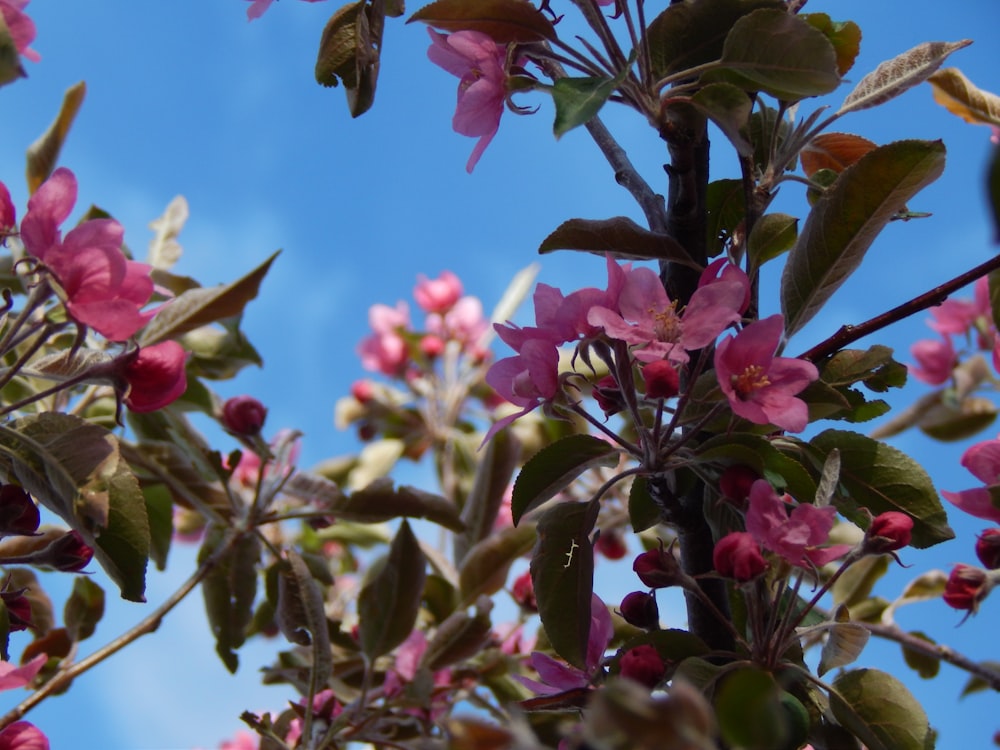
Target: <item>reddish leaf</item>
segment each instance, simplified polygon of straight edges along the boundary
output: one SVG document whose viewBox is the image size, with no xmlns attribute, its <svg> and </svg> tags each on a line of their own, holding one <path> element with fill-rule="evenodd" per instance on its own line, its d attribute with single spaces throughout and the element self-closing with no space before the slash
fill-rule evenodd
<svg viewBox="0 0 1000 750">
<path fill-rule="evenodd" d="M 527 0 L 438 0 L 417 11 L 407 22 L 419 21 L 450 32 L 473 30 L 487 34 L 500 44 L 511 43 L 528 43 L 546 40 L 555 41 L 557 37 L 553 24 Z"/>
<path fill-rule="evenodd" d="M 837 132 L 818 135 L 804 147 L 800 155 L 803 171 L 808 178 L 821 169 L 829 169 L 839 173 L 869 152 L 877 148 L 877 144 L 863 137 L 854 134 Z"/>
</svg>

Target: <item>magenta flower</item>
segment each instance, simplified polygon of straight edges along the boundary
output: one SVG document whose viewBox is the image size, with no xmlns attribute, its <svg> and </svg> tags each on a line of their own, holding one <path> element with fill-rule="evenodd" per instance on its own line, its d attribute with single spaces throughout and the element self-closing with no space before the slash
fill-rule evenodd
<svg viewBox="0 0 1000 750">
<path fill-rule="evenodd" d="M 467 163 L 466 169 L 470 174 L 497 132 L 506 101 L 506 49 L 482 32 L 466 30 L 445 35 L 428 29 L 432 42 L 427 55 L 432 62 L 459 78 L 457 107 L 452 121 L 453 129 L 463 135 L 480 138 Z"/>
<path fill-rule="evenodd" d="M 554 340 L 543 338 L 524 338 L 519 343 L 519 352 L 517 356 L 501 359 L 492 365 L 486 375 L 486 382 L 507 401 L 523 408 L 519 412 L 509 415 L 494 423 L 487 434 L 484 442 L 516 419 L 530 412 L 542 404 L 553 400 L 559 390 L 559 378 L 558 374 L 559 354 L 558 348 Z M 517 329 L 522 332 L 528 329 Z"/>
<path fill-rule="evenodd" d="M 797 566 L 821 566 L 844 555 L 851 549 L 850 545 L 819 546 L 826 543 L 836 515 L 836 510 L 831 506 L 819 507 L 806 503 L 799 503 L 789 512 L 791 498 L 786 495 L 780 497 L 766 480 L 757 480 L 751 487 L 748 510 L 746 516 L 746 530 L 761 545 Z"/>
<path fill-rule="evenodd" d="M 55 278 L 61 288 L 67 313 L 79 323 L 90 327 L 111 341 L 124 341 L 145 325 L 155 315 L 155 311 L 142 312 L 155 287 L 150 277 L 151 266 L 126 259 L 122 252 L 123 230 L 119 223 L 111 219 L 94 219 L 81 223 L 63 238 L 59 227 L 68 217 L 76 201 L 77 183 L 74 174 L 66 168 L 59 168 L 41 185 L 28 201 L 28 211 L 21 224 L 21 238 L 27 251 L 43 263 Z"/>
<path fill-rule="evenodd" d="M 994 495 L 1000 500 L 1000 438 L 981 442 L 967 449 L 961 459 L 961 464 L 986 486 L 956 492 L 942 491 L 941 495 L 961 510 L 975 517 L 1000 523 L 1000 502 L 994 503 Z"/>
<path fill-rule="evenodd" d="M 2 182 L 0 182 L 0 244 L 5 243 L 7 234 L 12 230 L 16 228 L 16 210 L 14 206 L 7 186 Z"/>
<path fill-rule="evenodd" d="M 418 274 L 418 281 L 414 289 L 414 298 L 421 309 L 428 313 L 436 313 L 443 314 L 450 310 L 463 295 L 463 287 L 461 281 L 453 272 L 447 270 L 442 272 L 437 279 L 430 279 L 422 274 Z"/>
<path fill-rule="evenodd" d="M 752 534 L 745 532 L 731 532 L 718 541 L 713 550 L 713 564 L 716 571 L 724 577 L 732 578 L 741 583 L 749 581 L 764 572 L 768 566 L 767 562 L 761 553 L 759 544 Z"/>
<path fill-rule="evenodd" d="M 151 412 L 166 406 L 182 396 L 187 387 L 185 366 L 186 362 L 186 353 L 181 345 L 174 341 L 170 340 L 142 348 L 134 359 L 128 363 L 123 373 L 129 389 L 123 400 L 130 410 L 138 413 Z"/>
<path fill-rule="evenodd" d="M 274 1 L 275 0 L 248 0 L 251 2 L 251 6 L 247 10 L 248 20 L 252 21 L 261 16 L 265 13 Z M 307 2 L 319 2 L 323 0 L 304 0 Z"/>
<path fill-rule="evenodd" d="M 31 683 L 48 659 L 47 654 L 39 654 L 25 664 L 18 667 L 7 661 L 0 661 L 0 691 L 23 687 Z"/>
<path fill-rule="evenodd" d="M 735 414 L 757 424 L 772 424 L 782 429 L 795 432 L 801 431 L 808 423 L 808 407 L 796 395 L 819 376 L 813 363 L 803 360 L 774 356 L 783 331 L 783 319 L 780 314 L 750 324 L 735 336 L 729 336 L 720 343 L 715 353 L 714 364 L 719 383 Z"/>
<path fill-rule="evenodd" d="M 916 361 L 915 365 L 908 366 L 909 372 L 918 379 L 930 385 L 941 385 L 950 378 L 958 360 L 955 350 L 949 337 L 939 341 L 926 339 L 915 342 L 911 347 L 910 351 Z"/>
<path fill-rule="evenodd" d="M 975 327 L 979 319 L 984 318 L 988 320 L 991 318 L 991 310 L 987 277 L 982 277 L 974 284 L 974 296 L 973 300 L 965 299 L 947 299 L 938 306 L 930 310 L 933 320 L 929 322 L 929 326 L 936 331 L 944 335 L 951 334 L 967 334 Z"/>
<path fill-rule="evenodd" d="M 30 0 L 0 0 L 0 11 L 16 48 L 19 54 L 23 54 L 28 59 L 37 63 L 41 58 L 37 52 L 29 47 L 36 35 L 36 28 L 34 23 L 23 11 Z"/>
<path fill-rule="evenodd" d="M 700 286 L 682 312 L 678 312 L 676 302 L 670 300 L 657 274 L 651 268 L 628 269 L 618 300 L 618 310 L 598 305 L 590 310 L 587 319 L 591 325 L 602 327 L 608 336 L 636 346 L 635 358 L 646 363 L 666 358 L 681 364 L 688 360 L 687 351 L 700 349 L 712 343 L 727 326 L 738 321 L 745 294 L 743 284 L 734 280 L 713 280 Z"/>
<path fill-rule="evenodd" d="M 50 745 L 48 739 L 38 728 L 29 722 L 23 721 L 17 721 L 0 730 L 0 750 L 50 750 Z"/>
<path fill-rule="evenodd" d="M 410 323 L 408 306 L 401 300 L 394 309 L 383 304 L 374 304 L 369 311 L 369 323 L 373 333 L 359 344 L 357 352 L 365 369 L 382 373 L 389 376 L 397 376 L 403 373 L 409 358 L 406 342 L 400 333 L 409 329 Z"/>
</svg>

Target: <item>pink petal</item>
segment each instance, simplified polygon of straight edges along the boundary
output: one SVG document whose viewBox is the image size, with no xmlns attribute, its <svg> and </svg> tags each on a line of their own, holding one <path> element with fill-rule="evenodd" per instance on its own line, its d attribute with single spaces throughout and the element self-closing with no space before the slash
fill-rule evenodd
<svg viewBox="0 0 1000 750">
<path fill-rule="evenodd" d="M 0 662 L 0 691 L 26 686 L 31 682 L 46 663 L 49 658 L 44 654 L 39 654 L 27 663 L 18 667 L 7 661 Z"/>
<path fill-rule="evenodd" d="M 941 491 L 942 496 L 958 508 L 968 514 L 982 519 L 1000 523 L 1000 508 L 994 505 L 990 489 L 983 487 L 957 492 Z"/>
<path fill-rule="evenodd" d="M 50 750 L 50 745 L 48 739 L 37 727 L 27 721 L 18 721 L 7 726 L 0 733 L 0 750 Z"/>
</svg>

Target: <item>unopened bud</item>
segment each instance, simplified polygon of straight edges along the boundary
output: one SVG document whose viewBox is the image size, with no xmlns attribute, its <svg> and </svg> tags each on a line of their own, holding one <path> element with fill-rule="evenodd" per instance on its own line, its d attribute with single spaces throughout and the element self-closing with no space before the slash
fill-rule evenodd
<svg viewBox="0 0 1000 750">
<path fill-rule="evenodd" d="M 624 557 L 628 550 L 623 536 L 617 530 L 600 534 L 595 543 L 595 549 L 605 557 L 610 560 L 618 560 Z"/>
<path fill-rule="evenodd" d="M 664 549 L 662 540 L 658 549 L 650 550 L 642 553 L 635 558 L 633 564 L 633 569 L 643 584 L 651 588 L 664 588 L 677 585 L 683 585 L 688 576 L 684 572 L 670 549 Z"/>
<path fill-rule="evenodd" d="M 748 466 L 738 464 L 727 467 L 722 473 L 719 479 L 719 488 L 723 498 L 740 507 L 745 505 L 749 497 L 750 489 L 754 482 L 761 478 L 759 474 Z"/>
<path fill-rule="evenodd" d="M 978 558 L 985 568 L 992 570 L 1000 569 L 1000 528 L 993 528 L 986 530 L 978 536 L 975 546 L 975 551 Z"/>
<path fill-rule="evenodd" d="M 0 487 L 0 536 L 31 535 L 37 531 L 40 520 L 38 508 L 24 489 L 18 485 L 8 484 Z"/>
<path fill-rule="evenodd" d="M 672 398 L 679 393 L 679 372 L 668 360 L 664 359 L 651 362 L 642 368 L 642 374 L 645 384 L 647 397 L 651 399 L 665 399 Z"/>
<path fill-rule="evenodd" d="M 14 631 L 24 630 L 32 626 L 32 615 L 30 603 L 25 594 L 26 589 L 11 590 L 0 592 L 0 598 L 7 610 L 9 630 Z"/>
<path fill-rule="evenodd" d="M 914 523 L 911 517 L 904 513 L 893 511 L 887 511 L 880 514 L 873 519 L 866 533 L 863 551 L 876 554 L 892 552 L 910 544 Z"/>
<path fill-rule="evenodd" d="M 764 572 L 767 568 L 767 561 L 763 558 L 758 544 L 751 534 L 744 532 L 732 532 L 721 539 L 717 542 L 713 551 L 713 563 L 715 568 L 720 575 L 741 582 L 749 581 Z"/>
<path fill-rule="evenodd" d="M 655 596 L 649 593 L 638 591 L 627 593 L 620 605 L 620 612 L 623 618 L 630 624 L 643 629 L 656 629 L 659 625 L 659 614 Z"/>
<path fill-rule="evenodd" d="M 511 592 L 514 599 L 520 606 L 526 610 L 533 612 L 538 612 L 537 600 L 534 592 L 533 581 L 528 570 L 514 581 Z"/>
<path fill-rule="evenodd" d="M 647 644 L 643 644 L 635 647 L 623 654 L 619 663 L 620 675 L 633 680 L 650 688 L 656 687 L 666 674 L 666 667 L 655 647 Z"/>
<path fill-rule="evenodd" d="M 613 376 L 609 375 L 600 379 L 593 387 L 592 393 L 595 400 L 606 416 L 611 416 L 624 410 L 626 407 L 625 401 L 620 387 L 616 379 Z"/>
<path fill-rule="evenodd" d="M 264 424 L 267 414 L 267 408 L 258 400 L 251 396 L 243 395 L 228 399 L 223 405 L 221 421 L 224 427 L 230 432 L 236 435 L 251 436 L 259 434 Z"/>
<path fill-rule="evenodd" d="M 80 534 L 74 530 L 59 537 L 42 550 L 37 553 L 36 563 L 62 572 L 78 572 L 88 565 L 93 557 L 94 552 L 92 548 L 84 542 Z"/>
<path fill-rule="evenodd" d="M 971 614 L 975 614 L 978 610 L 979 605 L 990 591 L 992 584 L 986 571 L 976 567 L 963 564 L 959 564 L 954 567 L 949 576 L 943 596 L 945 603 L 954 608 L 967 611 Z"/>
</svg>

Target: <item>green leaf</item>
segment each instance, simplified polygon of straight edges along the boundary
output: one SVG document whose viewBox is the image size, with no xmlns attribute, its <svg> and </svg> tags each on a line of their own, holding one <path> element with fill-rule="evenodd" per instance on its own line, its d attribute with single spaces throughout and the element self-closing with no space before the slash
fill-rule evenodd
<svg viewBox="0 0 1000 750">
<path fill-rule="evenodd" d="M 767 672 L 752 667 L 737 670 L 723 677 L 716 692 L 714 702 L 721 735 L 727 745 L 752 750 L 771 750 L 784 747 L 788 737 L 788 728 L 782 720 L 781 692 L 773 677 Z"/>
<path fill-rule="evenodd" d="M 220 321 L 219 325 L 203 326 L 184 334 L 180 341 L 185 350 L 191 353 L 187 366 L 189 376 L 220 380 L 231 379 L 244 368 L 250 365 L 260 366 L 264 363 L 259 354 L 239 328 L 240 316 L 236 318 Z"/>
<path fill-rule="evenodd" d="M 173 502 L 170 493 L 163 484 L 152 484 L 142 488 L 147 514 L 150 532 L 150 556 L 159 571 L 166 568 L 167 559 L 173 535 Z"/>
<path fill-rule="evenodd" d="M 555 29 L 550 21 L 530 3 L 523 0 L 438 0 L 418 10 L 406 22 L 420 21 L 437 28 L 452 32 L 464 30 L 472 30 L 487 34 L 500 44 L 554 41 L 558 38 Z"/>
<path fill-rule="evenodd" d="M 483 450 L 477 466 L 472 486 L 462 507 L 461 520 L 466 528 L 454 538 L 455 562 L 460 567 L 470 548 L 491 535 L 504 498 L 521 455 L 521 445 L 511 430 L 504 430 L 495 434 Z"/>
<path fill-rule="evenodd" d="M 972 676 L 967 682 L 961 693 L 961 698 L 970 694 L 983 691 L 989 689 L 989 684 L 983 678 L 976 676 Z M 982 661 L 982 665 L 996 672 L 1000 673 L 1000 662 L 994 661 Z"/>
<path fill-rule="evenodd" d="M 205 325 L 240 315 L 247 304 L 257 296 L 260 284 L 278 254 L 277 251 L 254 270 L 234 282 L 216 287 L 193 289 L 183 293 L 163 307 L 141 333 L 139 342 L 140 346 L 147 346 L 174 338 Z"/>
<path fill-rule="evenodd" d="M 1000 327 L 1000 270 L 994 270 L 988 274 L 988 288 L 991 311 L 991 315 L 994 326 Z M 997 173 L 1000 174 L 1000 169 Z"/>
<path fill-rule="evenodd" d="M 755 223 L 747 241 L 747 250 L 750 262 L 754 268 L 758 268 L 768 261 L 777 257 L 791 249 L 797 239 L 798 218 L 782 213 L 765 214 Z"/>
<path fill-rule="evenodd" d="M 752 153 L 753 148 L 742 131 L 748 123 L 752 110 L 752 101 L 745 91 L 728 83 L 712 83 L 700 89 L 691 97 L 690 102 L 714 123 L 726 136 L 739 154 L 746 156 Z"/>
<path fill-rule="evenodd" d="M 844 349 L 818 364 L 821 381 L 833 386 L 843 386 L 863 382 L 871 391 L 884 392 L 891 387 L 900 387 L 905 384 L 907 377 L 907 368 L 893 358 L 893 350 L 886 346 L 875 345 L 866 350 Z"/>
<path fill-rule="evenodd" d="M 102 489 L 108 493 L 109 506 L 106 524 L 94 530 L 96 541 L 95 556 L 108 574 L 120 588 L 122 597 L 130 601 L 144 602 L 145 577 L 150 547 L 150 531 L 145 500 L 138 482 L 125 461 L 119 461 L 115 469 L 115 473 L 101 483 Z"/>
<path fill-rule="evenodd" d="M 717 462 L 724 465 L 739 464 L 748 466 L 767 479 L 778 489 L 783 489 L 797 499 L 808 502 L 812 500 L 817 490 L 816 482 L 802 463 L 796 459 L 784 453 L 765 437 L 746 433 L 735 433 L 728 435 L 721 435 L 707 440 L 699 447 L 697 455 L 699 462 Z"/>
<path fill-rule="evenodd" d="M 6 85 L 26 75 L 20 60 L 20 54 L 12 37 L 8 26 L 4 19 L 0 16 L 0 86 Z"/>
<path fill-rule="evenodd" d="M 333 658 L 331 650 L 328 621 L 325 612 L 325 599 L 323 591 L 305 560 L 293 550 L 284 550 L 285 563 L 279 570 L 277 615 L 282 632 L 290 641 L 302 646 L 309 646 L 312 659 L 311 681 L 314 686 L 326 685 L 333 672 Z"/>
<path fill-rule="evenodd" d="M 33 193 L 54 171 L 61 149 L 85 96 L 87 85 L 82 81 L 67 89 L 59 112 L 56 118 L 46 131 L 26 151 L 26 173 L 29 193 Z"/>
<path fill-rule="evenodd" d="M 463 610 L 454 612 L 440 624 L 427 644 L 427 648 L 421 657 L 420 664 L 432 671 L 437 671 L 474 656 L 481 652 L 492 634 L 492 625 L 489 614 L 493 604 L 487 597 L 483 597 L 476 603 L 475 614 L 471 615 Z"/>
<path fill-rule="evenodd" d="M 606 441 L 596 437 L 578 434 L 570 436 L 549 445 L 537 452 L 524 466 L 515 481 L 512 493 L 512 514 L 514 525 L 518 524 L 523 515 L 555 496 L 588 469 L 599 467 L 614 468 L 618 463 L 620 454 L 619 450 Z"/>
<path fill-rule="evenodd" d="M 947 517 L 930 478 L 922 466 L 904 453 L 886 444 L 855 432 L 828 430 L 812 438 L 811 444 L 825 455 L 836 447 L 840 452 L 842 465 L 840 481 L 853 502 L 875 515 L 891 510 L 905 513 L 915 520 L 911 543 L 914 547 L 924 548 L 955 537 L 947 522 Z M 837 507 L 846 517 L 863 526 L 862 515 L 856 507 L 847 507 L 842 503 Z"/>
<path fill-rule="evenodd" d="M 620 83 L 620 78 L 596 77 L 582 77 L 576 78 L 564 77 L 556 80 L 551 90 L 555 108 L 554 133 L 557 139 L 569 131 L 588 122 L 597 114 Z"/>
<path fill-rule="evenodd" d="M 722 254 L 727 243 L 743 220 L 745 215 L 745 197 L 741 179 L 723 179 L 709 182 L 706 197 L 707 229 L 707 245 L 710 257 Z"/>
<path fill-rule="evenodd" d="M 566 502 L 557 504 L 545 511 L 537 524 L 538 543 L 530 565 L 530 570 L 542 625 L 553 650 L 570 664 L 581 669 L 586 668 L 587 645 L 590 629 L 594 565 L 593 552 L 590 535 L 595 525 L 599 508 L 599 504 Z"/>
<path fill-rule="evenodd" d="M 726 38 L 721 59 L 722 68 L 702 75 L 705 81 L 724 80 L 743 87 L 750 91 L 762 91 L 780 100 L 793 101 L 829 93 L 840 84 L 835 50 L 825 35 L 801 19 L 783 10 L 761 9 L 739 19 L 733 26 Z"/>
<path fill-rule="evenodd" d="M 963 440 L 979 433 L 994 422 L 998 413 L 996 405 L 992 399 L 985 397 L 963 397 L 956 403 L 946 396 L 923 412 L 916 424 L 923 433 L 937 440 L 944 442 Z"/>
<path fill-rule="evenodd" d="M 944 146 L 939 142 L 910 140 L 897 142 L 877 148 L 843 171 L 812 209 L 787 260 L 781 280 L 781 302 L 786 324 L 786 332 L 790 337 L 808 322 L 858 266 L 877 235 L 917 192 L 940 175 L 944 166 Z"/>
<path fill-rule="evenodd" d="M 940 670 L 941 660 L 924 652 L 909 648 L 904 644 L 902 648 L 904 660 L 908 666 L 918 673 L 921 678 L 928 679 L 936 677 Z M 908 634 L 934 645 L 935 641 L 921 631 L 913 631 Z"/>
<path fill-rule="evenodd" d="M 827 13 L 799 14 L 799 17 L 824 34 L 833 46 L 836 54 L 838 72 L 840 76 L 844 76 L 851 69 L 860 50 L 860 45 L 862 34 L 860 27 L 854 21 L 840 22 L 833 22 Z"/>
<path fill-rule="evenodd" d="M 475 601 L 482 595 L 492 595 L 504 587 L 511 564 L 532 550 L 536 540 L 535 524 L 525 523 L 516 527 L 507 527 L 483 539 L 473 546 L 463 560 L 459 569 L 459 583 L 462 605 L 468 605 Z"/>
<path fill-rule="evenodd" d="M 199 553 L 199 565 L 215 557 L 215 563 L 201 583 L 207 617 L 216 641 L 216 652 L 231 673 L 237 672 L 239 660 L 235 652 L 243 644 L 252 621 L 254 601 L 258 584 L 257 567 L 261 554 L 261 542 L 255 534 L 243 534 L 235 542 L 231 541 L 230 531 L 222 527 L 209 526 Z"/>
<path fill-rule="evenodd" d="M 963 40 L 955 43 L 939 42 L 926 42 L 918 45 L 896 57 L 882 63 L 873 71 L 865 76 L 847 96 L 837 113 L 838 116 L 851 112 L 869 108 L 879 105 L 899 95 L 925 80 L 938 69 L 945 59 L 953 52 L 971 44 L 971 40 Z"/>
<path fill-rule="evenodd" d="M 645 477 L 637 476 L 633 481 L 630 489 L 628 505 L 629 519 L 634 532 L 638 533 L 659 523 L 661 519 L 661 511 L 652 497 L 648 489 L 648 482 Z"/>
<path fill-rule="evenodd" d="M 409 486 L 394 487 L 391 478 L 382 478 L 373 482 L 363 489 L 355 491 L 349 496 L 339 495 L 340 499 L 326 504 L 331 514 L 352 521 L 362 523 L 380 523 L 401 517 L 425 519 L 456 532 L 462 532 L 464 528 L 459 512 L 453 503 L 442 496 L 434 494 Z M 313 476 L 310 485 L 316 487 L 322 478 Z M 296 485 L 296 492 L 300 492 L 300 486 Z"/>
<path fill-rule="evenodd" d="M 891 557 L 887 555 L 869 555 L 853 563 L 834 584 L 831 591 L 835 605 L 843 605 L 851 609 L 869 597 L 876 582 L 885 575 L 888 570 Z"/>
<path fill-rule="evenodd" d="M 739 18 L 760 8 L 783 8 L 784 4 L 776 0 L 714 0 L 710 3 L 700 2 L 672 3 L 649 24 L 646 36 L 653 72 L 659 78 L 714 61 L 721 57 L 727 33 Z"/>
<path fill-rule="evenodd" d="M 368 579 L 360 592 L 358 601 L 359 621 L 359 638 L 362 651 L 371 659 L 384 655 L 403 642 L 412 631 L 420 606 L 426 575 L 426 559 L 408 523 L 404 521 L 392 543 L 387 557 L 374 566 Z"/>
<path fill-rule="evenodd" d="M 83 576 L 78 576 L 74 578 L 72 591 L 64 606 L 64 618 L 65 626 L 70 638 L 74 642 L 78 642 L 90 637 L 95 631 L 97 625 L 103 616 L 105 607 L 105 597 L 103 589 L 90 578 Z"/>
<path fill-rule="evenodd" d="M 615 217 L 610 219 L 600 220 L 571 219 L 563 223 L 544 240 L 539 248 L 539 253 L 543 254 L 559 250 L 569 250 L 584 251 L 598 254 L 613 253 L 617 258 L 640 260 L 661 259 L 683 264 L 695 268 L 699 268 L 683 248 L 669 235 L 653 232 L 643 228 L 627 217 Z"/>
<path fill-rule="evenodd" d="M 934 746 L 933 733 L 924 710 L 901 682 L 891 675 L 874 669 L 859 669 L 843 673 L 834 681 L 830 696 L 830 703 L 834 716 L 840 724 L 849 730 L 871 750 L 925 750 Z"/>
</svg>

